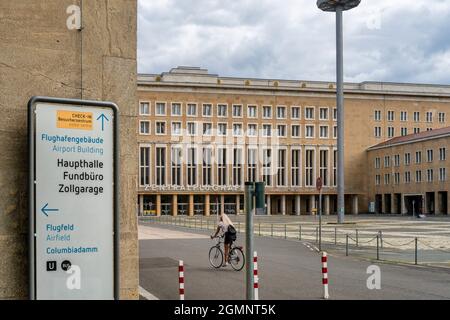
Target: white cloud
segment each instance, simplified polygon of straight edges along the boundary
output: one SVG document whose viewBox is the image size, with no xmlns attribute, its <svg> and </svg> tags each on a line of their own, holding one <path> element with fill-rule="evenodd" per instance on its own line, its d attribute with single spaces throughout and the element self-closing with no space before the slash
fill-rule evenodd
<svg viewBox="0 0 450 320">
<path fill-rule="evenodd" d="M 286 0 L 282 2 L 267 0 L 222 1 L 216 0 L 139 0 L 138 15 L 138 71 L 142 73 L 159 73 L 179 65 L 201 66 L 223 76 L 259 77 L 334 81 L 335 77 L 335 25 L 334 14 L 321 12 L 316 6 L 316 0 Z M 411 82 L 446 83 L 450 82 L 450 44 L 448 32 L 450 25 L 450 2 L 445 0 L 363 0 L 358 8 L 345 13 L 345 77 L 347 81 L 364 81 L 369 80 Z"/>
</svg>

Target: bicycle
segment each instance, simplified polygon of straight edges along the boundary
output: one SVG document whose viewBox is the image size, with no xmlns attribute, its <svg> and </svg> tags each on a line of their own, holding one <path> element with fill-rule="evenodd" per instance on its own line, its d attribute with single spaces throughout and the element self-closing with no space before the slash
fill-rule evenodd
<svg viewBox="0 0 450 320">
<path fill-rule="evenodd" d="M 229 262 L 232 267 L 235 271 L 241 271 L 245 264 L 245 257 L 241 246 L 235 246 L 233 241 L 229 252 Z M 222 245 L 224 236 L 219 236 L 221 237 L 217 237 L 217 242 L 214 246 L 210 248 L 209 253 L 209 261 L 212 267 L 219 268 L 223 265 L 224 261 L 224 254 L 221 248 L 221 243 Z"/>
</svg>

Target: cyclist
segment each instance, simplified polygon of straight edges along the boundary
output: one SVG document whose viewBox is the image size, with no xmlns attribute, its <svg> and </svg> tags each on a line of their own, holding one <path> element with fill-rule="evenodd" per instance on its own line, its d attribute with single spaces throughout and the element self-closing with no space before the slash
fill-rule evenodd
<svg viewBox="0 0 450 320">
<path fill-rule="evenodd" d="M 220 217 L 218 225 L 216 231 L 214 235 L 211 235 L 211 239 L 215 238 L 221 231 L 221 235 L 225 236 L 224 237 L 224 251 L 225 257 L 223 266 L 227 266 L 229 261 L 229 252 L 232 242 L 236 240 L 236 230 L 230 218 L 225 214 L 221 214 Z"/>
</svg>

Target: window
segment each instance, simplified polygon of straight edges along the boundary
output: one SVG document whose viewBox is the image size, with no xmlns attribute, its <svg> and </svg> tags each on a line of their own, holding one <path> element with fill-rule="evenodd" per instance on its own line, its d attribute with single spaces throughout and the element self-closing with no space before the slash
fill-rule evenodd
<svg viewBox="0 0 450 320">
<path fill-rule="evenodd" d="M 422 155 L 421 151 L 417 151 L 415 154 L 415 160 L 416 164 L 420 164 L 422 161 Z"/>
<path fill-rule="evenodd" d="M 238 117 L 238 118 L 242 117 L 242 105 L 233 105 L 233 117 Z"/>
<path fill-rule="evenodd" d="M 404 122 L 409 120 L 408 119 L 407 111 L 401 111 L 400 116 L 400 121 Z"/>
<path fill-rule="evenodd" d="M 390 166 L 390 156 L 385 156 L 384 159 L 384 166 L 385 168 L 389 168 Z"/>
<path fill-rule="evenodd" d="M 156 124 L 156 134 L 159 135 L 165 135 L 166 133 L 166 123 L 161 121 L 157 121 Z"/>
<path fill-rule="evenodd" d="M 217 149 L 218 155 L 217 168 L 218 172 L 217 176 L 218 180 L 218 185 L 226 185 L 227 183 L 227 165 L 226 167 L 227 161 L 227 153 L 225 148 L 219 148 Z"/>
<path fill-rule="evenodd" d="M 380 138 L 381 136 L 381 127 L 375 127 L 374 130 L 374 134 L 376 138 Z"/>
<path fill-rule="evenodd" d="M 146 135 L 150 134 L 150 121 L 140 121 L 140 134 L 146 134 Z"/>
<path fill-rule="evenodd" d="M 415 173 L 416 181 L 418 183 L 420 183 L 422 180 L 422 172 L 419 170 L 418 169 Z"/>
<path fill-rule="evenodd" d="M 301 186 L 301 182 L 300 178 L 301 172 L 301 150 L 297 149 L 293 149 L 291 152 L 292 157 L 291 160 L 291 182 L 292 186 Z"/>
<path fill-rule="evenodd" d="M 336 121 L 337 121 L 338 114 L 337 109 L 338 108 L 333 108 L 333 120 Z"/>
<path fill-rule="evenodd" d="M 337 139 L 338 135 L 338 128 L 335 124 L 335 126 L 333 126 L 333 139 Z"/>
<path fill-rule="evenodd" d="M 414 129 L 414 134 L 420 133 L 420 128 L 416 127 Z"/>
<path fill-rule="evenodd" d="M 434 178 L 434 174 L 433 169 L 427 169 L 427 182 L 433 182 Z"/>
<path fill-rule="evenodd" d="M 181 147 L 172 147 L 171 152 L 172 150 L 171 157 L 171 180 L 172 178 L 171 184 L 174 185 L 181 185 L 182 183 L 181 179 L 182 149 Z"/>
<path fill-rule="evenodd" d="M 445 161 L 446 159 L 446 149 L 445 147 L 441 147 L 440 149 L 439 147 L 439 157 L 440 161 Z"/>
<path fill-rule="evenodd" d="M 171 112 L 172 116 L 181 116 L 182 114 L 182 107 L 181 103 L 172 103 L 172 110 Z"/>
<path fill-rule="evenodd" d="M 374 113 L 374 117 L 375 121 L 381 121 L 382 116 L 381 114 L 381 110 L 375 110 Z"/>
<path fill-rule="evenodd" d="M 320 158 L 320 178 L 321 176 L 323 186 L 328 186 L 328 150 L 320 150 L 319 156 Z"/>
<path fill-rule="evenodd" d="M 271 136 L 271 125 L 269 124 L 264 124 L 262 125 L 262 129 L 263 133 L 262 131 L 264 137 L 267 137 Z"/>
<path fill-rule="evenodd" d="M 399 183 L 400 185 L 400 173 L 396 172 L 395 174 L 394 172 L 394 184 L 398 185 Z"/>
<path fill-rule="evenodd" d="M 142 186 L 149 185 L 150 183 L 150 147 L 140 147 L 140 185 Z"/>
<path fill-rule="evenodd" d="M 212 104 L 203 104 L 202 116 L 203 115 L 205 117 L 211 117 L 212 115 Z"/>
<path fill-rule="evenodd" d="M 189 136 L 193 136 L 197 135 L 197 123 L 195 122 L 187 122 L 187 128 L 188 134 Z"/>
<path fill-rule="evenodd" d="M 284 149 L 279 149 L 278 152 L 277 167 L 278 165 L 277 172 L 277 186 L 285 186 L 286 184 L 286 150 Z"/>
<path fill-rule="evenodd" d="M 392 122 L 393 121 L 395 120 L 395 112 L 393 111 L 388 111 L 387 116 L 387 120 Z"/>
<path fill-rule="evenodd" d="M 286 107 L 284 106 L 277 106 L 277 119 L 285 119 L 286 117 Z"/>
<path fill-rule="evenodd" d="M 150 106 L 149 102 L 140 102 L 140 115 L 150 115 Z"/>
<path fill-rule="evenodd" d="M 156 110 L 155 114 L 158 116 L 165 116 L 166 114 L 166 103 L 164 102 L 157 102 L 156 105 Z"/>
<path fill-rule="evenodd" d="M 308 187 L 312 187 L 315 185 L 314 176 L 314 172 L 315 154 L 315 150 L 306 150 L 305 177 L 305 185 Z"/>
<path fill-rule="evenodd" d="M 337 185 L 337 150 L 333 150 L 333 172 L 332 181 L 332 185 L 335 186 Z"/>
<path fill-rule="evenodd" d="M 389 185 L 390 183 L 390 174 L 385 174 L 384 177 L 384 183 L 385 185 Z"/>
<path fill-rule="evenodd" d="M 308 120 L 314 120 L 314 107 L 306 107 L 305 110 L 305 119 Z"/>
<path fill-rule="evenodd" d="M 192 116 L 197 116 L 197 104 L 193 103 L 188 103 L 187 106 L 187 116 L 194 117 Z"/>
<path fill-rule="evenodd" d="M 236 136 L 242 136 L 243 132 L 242 131 L 242 123 L 233 123 L 233 135 Z"/>
<path fill-rule="evenodd" d="M 270 106 L 263 106 L 263 118 L 268 119 L 272 118 L 272 107 Z"/>
<path fill-rule="evenodd" d="M 166 148 L 164 147 L 157 147 L 156 150 L 156 185 L 161 186 L 166 184 L 166 176 L 165 172 L 166 164 Z"/>
<path fill-rule="evenodd" d="M 272 174 L 271 170 L 272 154 L 272 150 L 270 149 L 263 149 L 263 157 L 262 161 L 263 169 L 262 176 L 263 174 L 263 182 L 265 182 L 266 186 L 271 186 L 272 184 Z"/>
<path fill-rule="evenodd" d="M 413 115 L 414 119 L 414 122 L 420 122 L 420 112 L 416 112 L 418 111 L 414 112 L 414 117 Z"/>
<path fill-rule="evenodd" d="M 197 184 L 197 149 L 194 147 L 189 147 L 187 150 L 187 184 L 191 186 Z"/>
<path fill-rule="evenodd" d="M 247 108 L 247 117 L 250 118 L 257 118 L 257 106 L 255 105 L 248 105 Z"/>
<path fill-rule="evenodd" d="M 247 171 L 248 169 L 247 176 L 247 181 L 253 182 L 257 181 L 257 149 L 253 148 L 249 148 L 248 151 L 248 162 Z"/>
<path fill-rule="evenodd" d="M 296 106 L 292 106 L 294 107 L 291 107 L 291 119 L 295 119 L 299 120 L 300 118 L 300 107 Z"/>
<path fill-rule="evenodd" d="M 212 149 L 210 148 L 203 148 L 203 156 L 202 177 L 202 184 L 205 185 L 212 185 Z"/>
<path fill-rule="evenodd" d="M 181 135 L 181 122 L 172 122 L 172 135 Z"/>
<path fill-rule="evenodd" d="M 426 122 L 430 123 L 433 122 L 433 112 L 426 112 Z"/>
<path fill-rule="evenodd" d="M 375 166 L 374 164 L 375 169 L 380 169 L 381 165 L 381 159 L 378 157 L 376 157 L 375 160 Z"/>
<path fill-rule="evenodd" d="M 404 157 L 404 161 L 405 165 L 410 165 L 411 161 L 411 154 L 409 153 L 405 153 Z"/>
<path fill-rule="evenodd" d="M 375 185 L 380 185 L 381 183 L 381 177 L 378 173 L 375 177 Z"/>
<path fill-rule="evenodd" d="M 404 174 L 404 177 L 405 183 L 409 184 L 411 181 L 411 173 L 408 171 L 407 170 Z"/>
<path fill-rule="evenodd" d="M 433 162 L 433 151 L 434 150 L 430 149 L 428 150 L 427 151 L 427 161 L 429 162 Z"/>
<path fill-rule="evenodd" d="M 428 131 L 432 131 L 434 129 L 430 128 L 426 128 L 427 133 Z"/>
<path fill-rule="evenodd" d="M 439 123 L 445 123 L 445 113 L 443 112 L 439 112 L 438 115 L 438 119 Z"/>
<path fill-rule="evenodd" d="M 305 137 L 308 138 L 314 138 L 314 125 L 306 125 L 305 128 Z"/>
<path fill-rule="evenodd" d="M 439 171 L 439 181 L 445 181 L 447 180 L 446 173 L 446 168 L 440 168 Z"/>
<path fill-rule="evenodd" d="M 291 136 L 296 138 L 300 137 L 300 125 L 292 125 L 291 128 Z"/>
<path fill-rule="evenodd" d="M 217 107 L 217 116 L 220 117 L 227 117 L 227 106 L 228 108 L 227 104 L 218 104 Z"/>
<path fill-rule="evenodd" d="M 387 130 L 388 128 L 387 136 L 388 134 L 388 138 L 390 138 L 394 137 L 395 133 L 395 128 L 393 127 L 388 127 Z"/>
<path fill-rule="evenodd" d="M 325 107 L 321 107 L 319 110 L 319 119 L 322 120 L 328 120 L 328 115 L 329 109 Z"/>
<path fill-rule="evenodd" d="M 279 125 L 281 124 L 277 125 L 277 131 L 278 137 L 286 137 L 286 125 Z"/>
<path fill-rule="evenodd" d="M 234 148 L 233 151 L 233 169 L 232 167 L 233 173 L 233 185 L 239 186 L 242 185 L 242 180 L 243 182 L 242 175 L 242 149 L 240 148 Z"/>
<path fill-rule="evenodd" d="M 328 138 L 328 126 L 320 126 L 320 138 Z"/>
<path fill-rule="evenodd" d="M 212 123 L 203 123 L 203 135 L 210 136 L 212 133 Z"/>
<path fill-rule="evenodd" d="M 217 128 L 217 134 L 220 136 L 226 136 L 227 134 L 227 123 L 218 123 Z"/>
<path fill-rule="evenodd" d="M 400 165 L 400 155 L 394 155 L 394 165 L 395 167 L 399 167 Z"/>
<path fill-rule="evenodd" d="M 249 137 L 253 137 L 257 136 L 257 124 L 248 124 L 247 129 L 247 134 Z"/>
<path fill-rule="evenodd" d="M 402 127 L 401 130 L 401 134 L 402 136 L 406 136 L 408 133 L 408 129 L 404 127 Z"/>
</svg>

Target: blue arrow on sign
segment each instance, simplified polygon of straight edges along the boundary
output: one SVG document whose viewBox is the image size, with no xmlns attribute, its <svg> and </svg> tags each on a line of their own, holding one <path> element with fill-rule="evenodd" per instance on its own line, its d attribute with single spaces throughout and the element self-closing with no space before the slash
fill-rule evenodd
<svg viewBox="0 0 450 320">
<path fill-rule="evenodd" d="M 101 120 L 102 124 L 102 131 L 104 131 L 104 122 L 105 120 L 108 121 L 110 120 L 102 113 L 96 120 Z"/>
<path fill-rule="evenodd" d="M 48 207 L 48 203 L 46 203 L 44 207 L 42 207 L 41 211 L 44 212 L 42 213 L 48 217 L 48 213 L 51 212 L 56 212 L 60 210 L 58 209 L 51 209 L 46 207 Z"/>
</svg>

